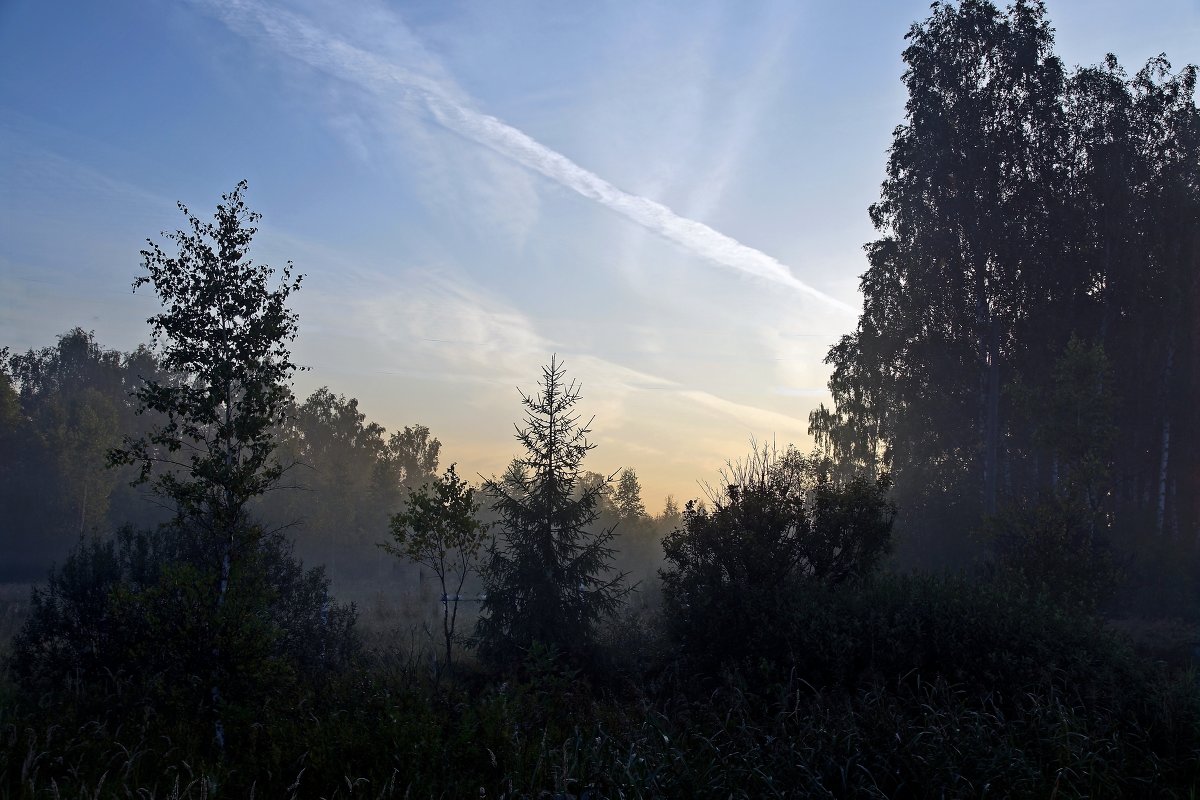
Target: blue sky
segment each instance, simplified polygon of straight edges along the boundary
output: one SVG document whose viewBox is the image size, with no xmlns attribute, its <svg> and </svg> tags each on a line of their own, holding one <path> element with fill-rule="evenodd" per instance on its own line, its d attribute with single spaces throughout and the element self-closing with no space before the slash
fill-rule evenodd
<svg viewBox="0 0 1200 800">
<path fill-rule="evenodd" d="M 16 350 L 47 345 L 73 325 L 93 329 L 103 345 L 129 350 L 147 338 L 153 293 L 130 291 L 145 238 L 180 225 L 177 199 L 203 217 L 241 177 L 250 180 L 249 204 L 264 215 L 254 257 L 277 266 L 290 259 L 307 278 L 295 305 L 301 316 L 299 395 L 325 384 L 360 401 L 366 415 L 392 429 L 417 422 L 429 425 L 463 475 L 499 473 L 515 451 L 512 424 L 520 415 L 516 387 L 530 388 L 555 351 L 583 385 L 582 412 L 595 415 L 591 469 L 637 468 L 652 511 L 667 492 L 690 498 L 726 459 L 745 453 L 750 437 L 807 446 L 807 412 L 825 397 L 825 349 L 854 324 L 863 243 L 874 237 L 865 210 L 878 194 L 892 128 L 903 119 L 903 33 L 929 12 L 926 0 L 879 2 L 332 2 L 328 0 L 121 0 L 69 4 L 0 0 L 0 343 Z M 1095 63 L 1112 51 L 1131 72 L 1160 51 L 1177 67 L 1200 62 L 1200 0 L 1050 1 L 1060 56 L 1070 65 Z"/>
</svg>

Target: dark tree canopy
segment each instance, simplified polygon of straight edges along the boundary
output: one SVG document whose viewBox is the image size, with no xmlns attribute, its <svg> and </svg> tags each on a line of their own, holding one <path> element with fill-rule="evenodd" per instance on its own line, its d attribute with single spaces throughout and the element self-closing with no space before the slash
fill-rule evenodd
<svg viewBox="0 0 1200 800">
<path fill-rule="evenodd" d="M 161 520 L 162 514 L 127 485 L 131 475 L 122 470 L 105 470 L 107 450 L 119 443 L 123 432 L 147 430 L 154 415 L 139 415 L 128 393 L 146 376 L 162 376 L 154 357 L 145 347 L 127 354 L 99 346 L 92 333 L 76 327 L 58 337 L 56 345 L 0 358 L 0 476 L 0 507 L 5 508 L 5 523 L 0 529 L 0 577 L 29 580 L 43 575 L 52 562 L 62 560 L 82 535 L 112 530 L 123 524 L 147 524 Z"/>
<path fill-rule="evenodd" d="M 279 461 L 295 465 L 280 485 L 289 491 L 271 491 L 253 503 L 253 512 L 268 528 L 285 527 L 296 542 L 296 551 L 307 560 L 323 561 L 335 583 L 344 590 L 352 581 L 362 587 L 367 581 L 393 580 L 394 560 L 383 555 L 376 545 L 390 518 L 405 500 L 407 490 L 435 480 L 441 444 L 425 425 L 412 425 L 390 435 L 381 424 L 369 420 L 356 398 L 336 394 L 327 387 L 319 387 L 302 402 L 293 402 L 279 435 Z"/>
<path fill-rule="evenodd" d="M 1129 79 L 1110 55 L 1102 66 L 1067 72 L 1053 51 L 1052 31 L 1042 2 L 1019 0 L 1002 11 L 987 0 L 934 5 L 931 15 L 908 33 L 905 119 L 895 130 L 880 199 L 869 211 L 880 237 L 866 246 L 869 268 L 860 280 L 865 302 L 856 329 L 830 349 L 832 408 L 822 406 L 810 416 L 811 432 L 845 473 L 889 471 L 894 475 L 910 557 L 929 564 L 935 551 L 963 563 L 971 557 L 966 531 L 1013 500 L 1050 486 L 1061 472 L 1057 446 L 1039 435 L 1013 387 L 1050 393 L 1056 365 L 1075 336 L 1083 347 L 1100 347 L 1112 365 L 1111 399 L 1124 425 L 1103 456 L 1114 464 L 1113 510 L 1120 528 L 1199 533 L 1196 408 L 1200 401 L 1197 273 L 1200 260 L 1200 120 L 1195 103 L 1195 68 L 1174 75 L 1161 57 Z"/>
</svg>

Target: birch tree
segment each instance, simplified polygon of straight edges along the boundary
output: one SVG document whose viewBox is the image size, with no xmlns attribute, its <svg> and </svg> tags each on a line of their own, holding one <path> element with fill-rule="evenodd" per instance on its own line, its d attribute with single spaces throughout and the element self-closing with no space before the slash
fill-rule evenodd
<svg viewBox="0 0 1200 800">
<path fill-rule="evenodd" d="M 143 437 L 129 437 L 109 454 L 110 463 L 137 465 L 139 482 L 149 482 L 156 492 L 173 504 L 181 532 L 196 538 L 211 585 L 211 603 L 218 625 L 213 627 L 211 696 L 217 745 L 224 748 L 219 675 L 221 659 L 219 621 L 239 560 L 253 553 L 265 533 L 247 516 L 247 503 L 277 485 L 286 468 L 276 457 L 277 436 L 291 396 L 290 381 L 296 369 L 289 347 L 297 334 L 297 315 L 287 307 L 288 297 L 301 286 L 290 261 L 280 272 L 249 260 L 249 250 L 260 215 L 247 209 L 243 197 L 248 185 L 243 181 L 221 199 L 212 222 L 203 222 L 180 203 L 188 228 L 164 235 L 173 245 L 173 254 L 151 240 L 141 253 L 145 272 L 134 281 L 134 290 L 149 285 L 162 302 L 163 310 L 148 319 L 161 367 L 173 377 L 168 380 L 147 379 L 133 392 L 142 411 L 156 411 L 165 419 Z"/>
<path fill-rule="evenodd" d="M 386 542 L 379 545 L 385 551 L 431 569 L 438 578 L 442 592 L 445 665 L 450 668 L 452 662 L 452 647 L 456 632 L 460 596 L 469 577 L 477 571 L 477 559 L 487 539 L 489 526 L 476 519 L 480 505 L 474 498 L 474 489 L 458 476 L 453 463 L 441 477 L 416 489 L 410 489 L 405 509 L 391 518 L 390 530 L 394 543 Z"/>
</svg>

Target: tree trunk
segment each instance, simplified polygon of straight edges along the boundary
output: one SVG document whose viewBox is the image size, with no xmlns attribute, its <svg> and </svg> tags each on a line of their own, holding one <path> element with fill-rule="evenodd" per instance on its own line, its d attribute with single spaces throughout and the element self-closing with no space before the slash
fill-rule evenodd
<svg viewBox="0 0 1200 800">
<path fill-rule="evenodd" d="M 1174 344 L 1170 343 L 1168 347 L 1163 379 L 1162 402 L 1162 421 L 1158 483 L 1158 495 L 1156 519 L 1156 531 L 1160 537 L 1165 532 L 1165 516 L 1167 496 L 1168 476 L 1170 469 L 1170 449 L 1171 427 L 1170 402 L 1170 382 L 1172 373 L 1174 354 Z"/>
<path fill-rule="evenodd" d="M 1169 470 L 1169 457 L 1171 428 L 1169 416 L 1164 415 L 1161 436 L 1161 449 L 1158 484 L 1158 497 L 1156 513 L 1156 531 L 1161 536 L 1165 529 L 1165 517 L 1167 493 L 1167 478 Z"/>
<path fill-rule="evenodd" d="M 87 479 L 83 478 L 83 489 L 82 498 L 80 506 L 79 531 L 79 535 L 82 539 L 85 533 L 86 513 L 88 495 L 88 486 Z"/>
<path fill-rule="evenodd" d="M 448 602 L 446 609 L 446 616 L 444 620 L 445 645 L 446 649 L 446 665 L 447 669 L 452 669 L 452 640 L 456 625 L 458 606 L 460 601 L 463 581 L 460 582 L 453 600 L 453 608 L 451 609 Z"/>
<path fill-rule="evenodd" d="M 232 490 L 227 483 L 224 492 L 225 508 L 217 510 L 219 523 L 218 529 L 222 538 L 220 553 L 221 558 L 220 575 L 214 620 L 212 650 L 213 664 L 211 694 L 214 718 L 214 735 L 220 756 L 224 758 L 225 746 L 225 734 L 220 710 L 221 696 L 219 681 L 221 653 L 220 646 L 221 615 L 231 578 L 231 567 L 238 517 L 233 511 L 235 504 Z M 233 442 L 231 437 L 232 425 L 233 386 L 227 382 L 225 386 L 225 436 L 224 447 L 225 481 L 231 481 L 235 459 Z"/>
<path fill-rule="evenodd" d="M 214 638 L 212 648 L 213 667 L 211 693 L 214 716 L 214 736 L 220 753 L 223 757 L 225 746 L 225 734 L 220 712 L 221 695 L 219 687 L 220 653 L 219 633 L 221 613 L 230 582 L 232 550 L 232 535 L 223 543 L 221 563 L 221 575 L 218 590 L 214 623 Z"/>
<path fill-rule="evenodd" d="M 985 434 L 984 493 L 984 512 L 989 515 L 995 513 L 997 502 L 998 467 L 999 405 L 1000 379 L 999 368 L 999 334 L 997 322 L 992 317 L 989 321 Z"/>
</svg>

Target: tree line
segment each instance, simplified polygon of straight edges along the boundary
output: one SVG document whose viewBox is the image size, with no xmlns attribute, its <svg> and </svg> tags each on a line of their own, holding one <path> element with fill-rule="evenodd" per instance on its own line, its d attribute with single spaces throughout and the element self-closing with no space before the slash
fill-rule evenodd
<svg viewBox="0 0 1200 800">
<path fill-rule="evenodd" d="M 0 372 L 0 435 L 7 455 L 0 467 L 0 487 L 6 519 L 1 542 L 3 580 L 28 582 L 42 578 L 53 563 L 61 561 L 80 538 L 130 525 L 145 526 L 167 521 L 173 511 L 144 488 L 129 485 L 136 476 L 129 466 L 106 469 L 106 455 L 126 434 L 147 435 L 160 415 L 149 409 L 140 412 L 133 393 L 146 380 L 164 380 L 168 373 L 148 346 L 126 353 L 103 348 L 91 333 L 77 327 L 61 335 L 54 346 L 7 356 Z M 401 501 L 406 487 L 427 481 L 437 471 L 440 443 L 424 425 L 412 425 L 391 434 L 358 410 L 358 402 L 321 387 L 304 400 L 287 399 L 288 410 L 274 432 L 284 463 L 296 465 L 280 483 L 296 489 L 270 493 L 253 501 L 253 511 L 270 528 L 292 524 L 289 532 L 307 561 L 328 561 L 332 552 L 350 553 L 346 564 L 332 566 L 334 574 L 351 576 L 373 568 L 360 554 L 374 544 L 369 530 L 382 529 Z"/>
<path fill-rule="evenodd" d="M 1195 412 L 1200 386 L 1200 119 L 1195 100 L 1196 66 L 1174 72 L 1163 55 L 1129 75 L 1111 54 L 1099 65 L 1068 70 L 1053 52 L 1053 36 L 1043 2 L 1021 0 L 1002 10 L 986 0 L 968 0 L 935 5 L 928 19 L 911 27 L 903 54 L 908 98 L 904 120 L 895 128 L 879 200 L 869 210 L 880 237 L 865 246 L 869 267 L 860 280 L 865 302 L 856 327 L 829 350 L 831 404 L 811 412 L 810 432 L 843 468 L 853 473 L 887 471 L 894 479 L 904 559 L 910 564 L 966 564 L 981 551 L 965 534 L 1000 514 L 1060 527 L 1066 508 L 1084 535 L 1115 541 L 1129 551 L 1162 550 L 1167 560 L 1192 555 L 1200 544 L 1200 432 Z"/>
<path fill-rule="evenodd" d="M 132 393 L 145 378 L 160 380 L 167 374 L 148 345 L 127 353 L 102 347 L 92 332 L 77 327 L 60 335 L 54 345 L 16 354 L 6 353 L 0 362 L 0 442 L 7 456 L 0 464 L 0 504 L 5 510 L 5 524 L 0 530 L 0 581 L 33 582 L 42 579 L 51 565 L 61 562 L 82 537 L 130 526 L 148 527 L 168 520 L 172 511 L 144 487 L 131 486 L 134 475 L 129 466 L 106 468 L 105 455 L 127 433 L 146 434 L 157 414 L 149 409 L 140 413 Z M 253 499 L 251 509 L 267 529 L 284 528 L 304 561 L 324 564 L 334 583 L 361 596 L 395 579 L 396 561 L 380 554 L 375 546 L 409 493 L 438 477 L 443 445 L 427 426 L 413 423 L 391 433 L 360 410 L 358 400 L 321 386 L 304 399 L 290 398 L 275 432 L 281 462 L 292 466 L 280 482 L 280 488 Z M 680 509 L 671 497 L 658 515 L 647 513 L 635 468 L 624 468 L 611 483 L 594 471 L 582 470 L 579 488 L 595 487 L 602 525 L 619 524 L 627 535 L 617 556 L 623 570 L 652 576 L 658 539 L 678 522 Z M 491 520 L 491 508 L 484 506 L 480 516 Z"/>
</svg>

